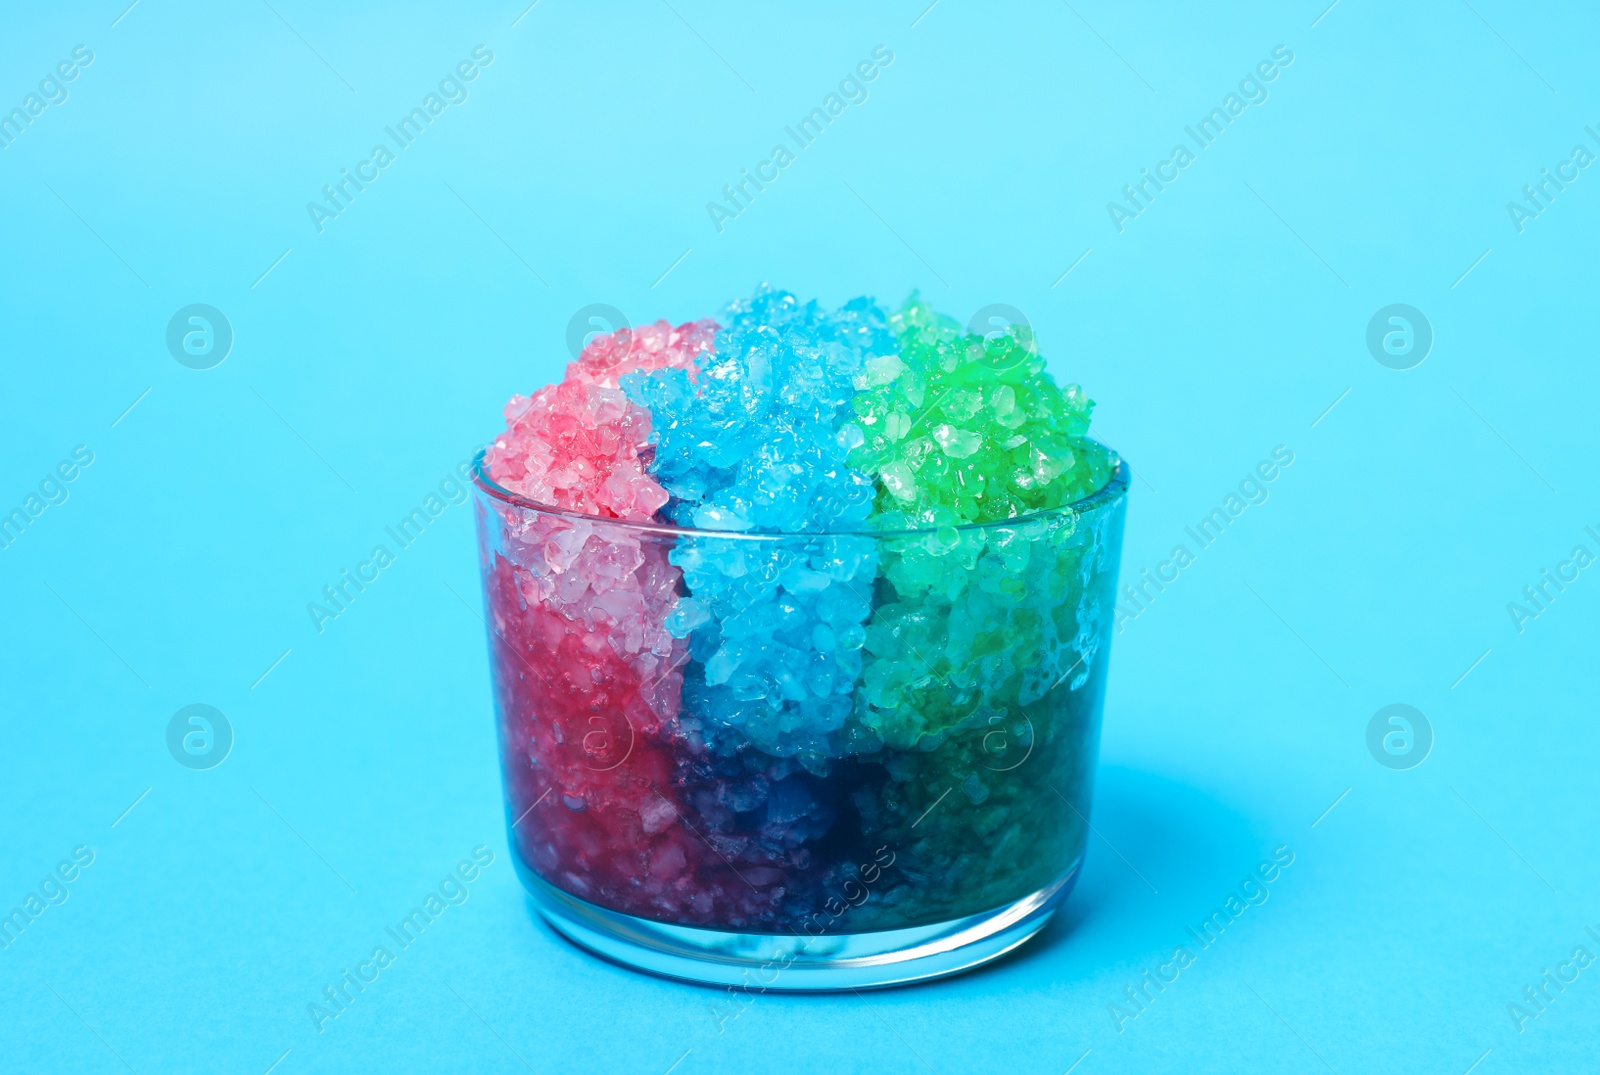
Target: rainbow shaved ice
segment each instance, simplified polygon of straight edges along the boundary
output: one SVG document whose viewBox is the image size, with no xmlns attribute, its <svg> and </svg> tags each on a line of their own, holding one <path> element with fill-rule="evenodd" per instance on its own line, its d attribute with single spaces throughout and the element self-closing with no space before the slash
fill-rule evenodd
<svg viewBox="0 0 1600 1075">
<path fill-rule="evenodd" d="M 1077 385 L 1057 386 L 1027 329 L 976 337 L 914 295 L 893 315 L 864 297 L 830 310 L 766 286 L 709 319 L 595 336 L 559 382 L 506 405 L 506 429 L 485 452 L 484 472 L 503 492 L 479 501 L 486 592 L 512 840 L 523 867 L 542 882 L 607 909 L 663 922 L 769 935 L 891 929 L 975 914 L 1065 882 L 1082 854 L 1112 607 L 1120 512 L 1072 510 L 1117 481 L 1119 458 L 1087 435 L 1093 405 Z"/>
</svg>

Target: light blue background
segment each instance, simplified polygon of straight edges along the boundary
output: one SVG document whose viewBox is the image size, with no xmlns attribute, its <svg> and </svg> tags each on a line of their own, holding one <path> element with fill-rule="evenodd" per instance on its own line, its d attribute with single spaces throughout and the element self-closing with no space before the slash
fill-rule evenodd
<svg viewBox="0 0 1600 1075">
<path fill-rule="evenodd" d="M 1519 1031 L 1506 1006 L 1600 925 L 1595 677 L 1600 577 L 1592 567 L 1520 634 L 1505 606 L 1598 529 L 1594 261 L 1600 170 L 1589 169 L 1519 235 L 1505 207 L 1600 124 L 1592 6 L 1502 0 L 1211 4 L 1066 2 L 761 6 L 700 1 L 378 4 L 114 2 L 7 6 L 0 35 L 0 105 L 9 110 L 80 42 L 97 58 L 0 158 L 0 510 L 10 512 L 79 443 L 96 459 L 0 558 L 1 910 L 80 844 L 95 861 L 0 957 L 0 1069 L 23 1071 L 621 1071 L 1158 1071 L 1584 1071 L 1597 1065 L 1600 965 Z M 763 997 L 719 1029 L 714 992 L 626 972 L 579 953 L 534 919 L 507 861 L 469 508 L 452 507 L 321 635 L 304 608 L 496 429 L 503 400 L 559 375 L 572 313 L 603 301 L 639 320 L 701 316 L 764 279 L 835 305 L 862 291 L 897 304 L 913 285 L 956 316 L 1002 301 L 1030 317 L 1057 374 L 1098 399 L 1097 427 L 1135 466 L 1124 576 L 1154 565 L 1278 443 L 1296 454 L 1272 488 L 1115 640 L 1091 853 L 1078 892 L 1046 934 L 1003 964 L 943 983 L 861 996 Z M 472 891 L 319 1035 L 306 1007 L 473 847 L 497 856 Z M 849 111 L 719 235 L 704 208 L 881 42 L 896 58 Z M 304 209 L 480 42 L 495 62 L 323 235 Z M 1281 43 L 1296 56 L 1269 91 L 1120 235 L 1104 208 Z M 1107 1008 L 1279 844 L 1296 855 L 1271 892 L 1121 1031 Z M 1363 342 L 1373 311 L 1399 301 L 1422 309 L 1437 335 L 1428 360 L 1404 373 L 1380 366 Z M 224 311 L 237 337 L 225 363 L 200 373 L 173 361 L 163 337 L 175 310 L 203 301 Z M 168 718 L 195 701 L 224 711 L 237 739 L 221 767 L 191 772 L 166 751 Z M 1437 739 L 1420 767 L 1393 772 L 1367 752 L 1368 718 L 1395 701 L 1424 711 Z"/>
</svg>

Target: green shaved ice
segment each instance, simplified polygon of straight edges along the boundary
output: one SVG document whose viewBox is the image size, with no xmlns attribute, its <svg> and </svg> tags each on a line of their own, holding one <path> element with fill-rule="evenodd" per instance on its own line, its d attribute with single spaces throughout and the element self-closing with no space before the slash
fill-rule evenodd
<svg viewBox="0 0 1600 1075">
<path fill-rule="evenodd" d="M 901 353 L 871 360 L 856 378 L 850 464 L 879 479 L 876 525 L 884 530 L 997 521 L 1072 503 L 1102 488 L 1117 468 L 1117 455 L 1087 437 L 1093 403 L 1075 383 L 1059 388 L 1048 373 L 1029 330 L 1017 327 L 992 338 L 964 333 L 956 321 L 938 314 L 914 293 L 890 320 Z"/>
</svg>

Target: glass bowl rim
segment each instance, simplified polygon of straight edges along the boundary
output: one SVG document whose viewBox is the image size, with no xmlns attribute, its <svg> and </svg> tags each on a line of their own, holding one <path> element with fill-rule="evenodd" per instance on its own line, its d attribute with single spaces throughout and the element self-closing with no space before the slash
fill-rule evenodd
<svg viewBox="0 0 1600 1075">
<path fill-rule="evenodd" d="M 504 488 L 488 475 L 485 466 L 487 445 L 474 454 L 472 468 L 472 482 L 484 495 L 521 510 L 583 523 L 608 526 L 660 536 L 765 541 L 815 540 L 836 537 L 904 538 L 936 534 L 945 527 L 925 527 L 897 530 L 866 529 L 786 532 L 716 530 L 598 516 L 544 504 Z M 1066 514 L 1081 515 L 1126 497 L 1130 482 L 1130 465 L 1118 454 L 1118 463 L 1105 485 L 1072 503 L 995 521 L 959 524 L 953 527 L 958 532 L 991 531 L 1017 527 L 1061 517 Z"/>
</svg>

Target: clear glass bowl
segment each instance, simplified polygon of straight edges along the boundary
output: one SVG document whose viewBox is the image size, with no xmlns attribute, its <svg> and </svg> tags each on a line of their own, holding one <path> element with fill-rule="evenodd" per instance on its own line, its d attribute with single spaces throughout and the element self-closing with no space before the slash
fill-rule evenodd
<svg viewBox="0 0 1600 1075">
<path fill-rule="evenodd" d="M 755 990 L 845 989 L 893 985 L 957 972 L 1002 955 L 1039 930 L 1071 888 L 1085 850 L 1128 482 L 1126 463 L 1099 492 L 1067 507 L 991 524 L 892 533 L 742 534 L 600 519 L 541 506 L 490 480 L 480 453 L 475 465 L 476 511 L 511 849 L 520 875 L 543 917 L 571 940 L 609 959 L 658 974 Z"/>
</svg>

